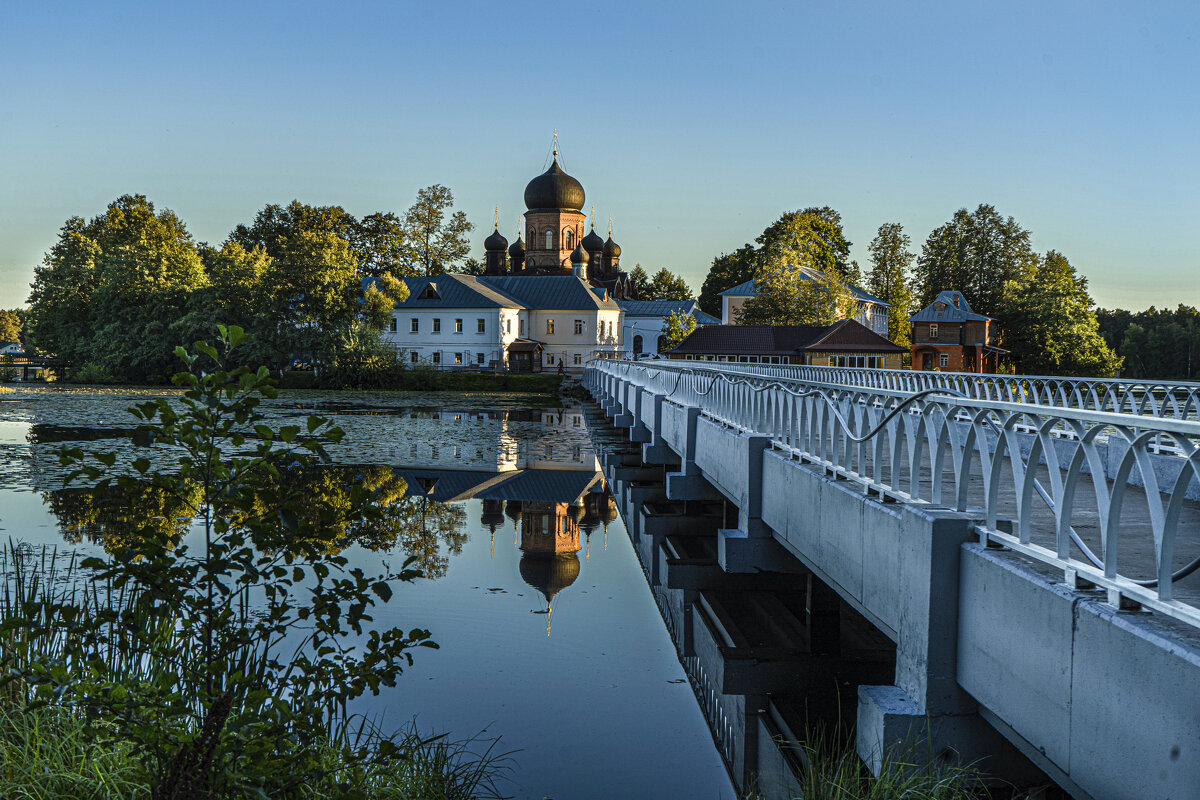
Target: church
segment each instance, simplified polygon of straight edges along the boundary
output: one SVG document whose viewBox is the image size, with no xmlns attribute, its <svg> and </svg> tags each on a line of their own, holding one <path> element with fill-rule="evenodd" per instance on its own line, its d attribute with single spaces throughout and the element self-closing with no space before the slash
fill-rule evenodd
<svg viewBox="0 0 1200 800">
<path fill-rule="evenodd" d="M 602 239 L 594 230 L 594 208 L 589 233 L 584 234 L 586 216 L 583 212 L 586 196 L 582 184 L 559 166 L 556 135 L 552 163 L 548 170 L 529 181 L 524 192 L 525 211 L 524 216 L 525 240 L 519 232 L 512 245 L 498 230 L 498 219 L 494 231 L 485 241 L 485 276 L 564 276 L 574 274 L 584 279 L 594 288 L 605 289 L 607 295 L 615 300 L 638 300 L 627 273 L 620 271 L 621 248 L 612 238 L 611 222 L 607 239 Z"/>
</svg>

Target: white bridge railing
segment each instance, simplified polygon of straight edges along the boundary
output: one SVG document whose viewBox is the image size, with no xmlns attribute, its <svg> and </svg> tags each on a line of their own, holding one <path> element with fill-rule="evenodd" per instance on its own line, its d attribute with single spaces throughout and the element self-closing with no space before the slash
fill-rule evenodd
<svg viewBox="0 0 1200 800">
<path fill-rule="evenodd" d="M 980 514 L 976 529 L 983 540 L 1001 544 L 1063 571 L 1068 582 L 1101 586 L 1115 606 L 1125 599 L 1200 628 L 1199 577 L 1181 584 L 1200 567 L 1200 510 L 1184 496 L 1200 497 L 1200 422 L 1173 417 L 1113 412 L 1069 405 L 1036 404 L 1028 394 L 1021 402 L 987 398 L 951 385 L 872 386 L 818 379 L 850 372 L 861 383 L 863 370 L 736 365 L 654 364 L 610 360 L 591 362 L 583 382 L 593 393 L 616 399 L 629 383 L 681 405 L 700 407 L 704 416 L 738 429 L 771 437 L 775 449 L 895 501 L 932 504 Z M 1072 398 L 1104 397 L 1081 389 Z M 1174 594 L 1180 585 L 1187 586 L 1184 600 Z"/>
<path fill-rule="evenodd" d="M 807 365 L 770 365 L 739 363 L 684 362 L 688 367 L 717 369 L 755 375 L 795 379 L 805 381 L 912 393 L 932 389 L 947 389 L 975 399 L 1043 405 L 1200 421 L 1200 382 L 1147 381 L 1026 375 L 1001 375 L 949 372 L 847 368 Z"/>
</svg>

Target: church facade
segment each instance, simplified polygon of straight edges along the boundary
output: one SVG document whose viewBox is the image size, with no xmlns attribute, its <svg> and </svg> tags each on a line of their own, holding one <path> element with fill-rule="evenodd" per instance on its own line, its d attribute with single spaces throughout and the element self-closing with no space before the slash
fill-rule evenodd
<svg viewBox="0 0 1200 800">
<path fill-rule="evenodd" d="M 611 224 L 608 239 L 602 239 L 594 230 L 594 211 L 589 233 L 584 232 L 587 219 L 583 212 L 586 196 L 582 184 L 559 167 L 556 144 L 551 167 L 528 182 L 524 192 L 524 239 L 520 233 L 512 244 L 498 231 L 498 221 L 492 234 L 485 241 L 485 276 L 562 276 L 575 274 L 595 288 L 604 288 L 609 296 L 617 300 L 638 299 L 627 274 L 620 269 L 621 248 L 612 238 Z"/>
</svg>

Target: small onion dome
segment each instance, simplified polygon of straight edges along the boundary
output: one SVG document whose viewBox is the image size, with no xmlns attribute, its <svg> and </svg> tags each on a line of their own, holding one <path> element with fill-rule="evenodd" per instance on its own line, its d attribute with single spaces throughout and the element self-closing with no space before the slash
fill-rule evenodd
<svg viewBox="0 0 1200 800">
<path fill-rule="evenodd" d="M 582 241 L 582 245 L 585 250 L 591 252 L 601 251 L 604 247 L 604 240 L 595 232 L 594 226 Z"/>
<path fill-rule="evenodd" d="M 619 257 L 621 253 L 621 248 L 610 236 L 605 242 L 603 246 L 603 254 L 607 257 Z"/>
<path fill-rule="evenodd" d="M 519 501 L 508 500 L 505 505 L 505 514 L 515 522 L 521 519 L 522 515 L 522 503 Z"/>
<path fill-rule="evenodd" d="M 482 506 L 482 513 L 480 519 L 481 524 L 485 526 L 500 526 L 504 524 L 505 518 L 502 509 L 503 505 L 503 501 L 497 500 L 484 500 Z"/>
<path fill-rule="evenodd" d="M 585 203 L 584 189 L 578 180 L 564 172 L 559 166 L 555 157 L 551 167 L 544 173 L 534 178 L 528 183 L 524 193 L 524 201 L 528 210 L 546 209 L 580 211 Z"/>
<path fill-rule="evenodd" d="M 567 515 L 574 523 L 578 525 L 584 516 L 584 509 L 582 503 L 567 506 Z"/>
<path fill-rule="evenodd" d="M 585 265 L 589 263 L 590 257 L 586 250 L 582 248 L 582 244 L 578 244 L 571 254 L 571 263 L 574 264 Z"/>
<path fill-rule="evenodd" d="M 574 553 L 564 555 L 548 556 L 526 553 L 521 556 L 519 563 L 519 572 L 525 583 L 541 592 L 549 603 L 557 594 L 574 583 L 580 573 L 580 562 Z"/>
<path fill-rule="evenodd" d="M 509 248 L 508 252 L 510 256 L 515 257 L 523 256 L 525 252 L 525 248 L 524 243 L 519 234 L 518 237 Z"/>
<path fill-rule="evenodd" d="M 508 240 L 497 229 L 485 239 L 484 245 L 486 251 L 504 251 L 508 246 Z"/>
</svg>

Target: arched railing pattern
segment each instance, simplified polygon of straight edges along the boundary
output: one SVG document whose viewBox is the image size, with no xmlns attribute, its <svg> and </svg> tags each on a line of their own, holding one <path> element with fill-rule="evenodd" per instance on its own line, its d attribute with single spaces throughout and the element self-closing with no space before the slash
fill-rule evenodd
<svg viewBox="0 0 1200 800">
<path fill-rule="evenodd" d="M 585 371 L 584 384 L 594 394 L 625 404 L 629 387 L 637 387 L 678 405 L 699 407 L 707 418 L 738 429 L 771 437 L 773 449 L 893 501 L 942 506 L 979 515 L 976 529 L 981 537 L 1063 570 L 1066 578 L 1107 589 L 1111 603 L 1125 599 L 1200 627 L 1200 608 L 1196 602 L 1175 597 L 1175 587 L 1200 569 L 1200 504 L 1185 500 L 1188 491 L 1200 498 L 1200 422 L 1181 413 L 1192 400 L 1134 399 L 1131 392 L 1080 381 L 1073 384 L 976 382 L 946 374 L 932 385 L 896 374 L 877 380 L 858 374 L 878 371 L 817 369 L 797 375 L 797 368 L 758 368 L 596 360 Z M 1179 409 L 1181 415 L 1143 412 Z"/>
</svg>

